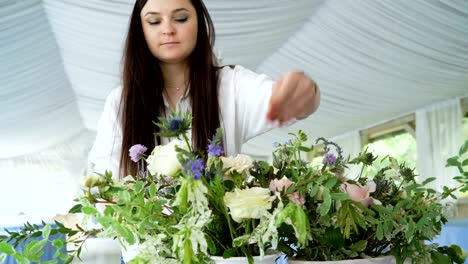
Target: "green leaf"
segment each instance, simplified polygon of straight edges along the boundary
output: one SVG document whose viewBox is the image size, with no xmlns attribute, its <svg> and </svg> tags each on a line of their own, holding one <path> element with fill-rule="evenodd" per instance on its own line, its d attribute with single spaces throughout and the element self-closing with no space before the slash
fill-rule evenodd
<svg viewBox="0 0 468 264">
<path fill-rule="evenodd" d="M 131 245 L 133 245 L 135 242 L 135 238 L 133 233 L 128 229 L 124 227 L 117 222 L 113 222 L 113 226 L 120 235 Z"/>
<path fill-rule="evenodd" d="M 327 214 L 331 207 L 332 201 L 330 194 L 330 192 L 328 188 L 324 188 L 323 191 L 323 202 L 320 207 L 320 214 L 321 216 L 325 216 Z"/>
<path fill-rule="evenodd" d="M 392 236 L 392 231 L 393 225 L 392 221 L 385 221 L 383 225 L 384 229 L 384 236 L 388 239 L 386 240 L 390 240 Z"/>
<path fill-rule="evenodd" d="M 432 263 L 443 264 L 452 264 L 452 262 L 450 258 L 448 256 L 444 255 L 443 254 L 436 251 L 431 251 L 431 255 Z"/>
<path fill-rule="evenodd" d="M 468 150 L 468 140 L 466 140 L 462 146 L 460 148 L 459 152 L 459 156 L 463 156 L 463 154 L 465 154 Z"/>
<path fill-rule="evenodd" d="M 343 230 L 344 237 L 347 239 L 351 237 L 351 227 L 355 233 L 359 233 L 359 226 L 364 229 L 367 229 L 365 219 L 360 210 L 367 210 L 361 203 L 348 200 L 344 200 L 340 208 L 337 213 L 338 223 L 337 221 L 337 226 Z M 358 208 L 359 210 L 355 210 Z"/>
<path fill-rule="evenodd" d="M 384 231 L 383 233 L 384 229 L 383 231 L 383 224 L 379 224 L 377 227 L 377 231 L 376 233 L 377 239 L 382 240 L 384 236 L 383 235 Z"/>
<path fill-rule="evenodd" d="M 117 204 L 121 205 L 129 203 L 131 199 L 131 196 L 129 192 L 127 191 L 120 191 L 118 194 L 119 199 L 118 200 Z"/>
<path fill-rule="evenodd" d="M 149 193 L 150 197 L 155 197 L 156 193 L 156 185 L 153 181 L 149 187 Z"/>
<path fill-rule="evenodd" d="M 371 216 L 367 215 L 369 216 L 365 216 L 367 217 L 365 218 L 367 222 L 374 224 L 379 224 L 380 222 L 380 221 Z"/>
<path fill-rule="evenodd" d="M 345 193 L 331 193 L 331 198 L 336 201 L 343 200 L 345 200 L 349 198 L 349 195 Z"/>
<path fill-rule="evenodd" d="M 179 190 L 176 195 L 177 196 L 176 198 L 175 205 L 179 205 L 180 209 L 181 212 L 185 212 L 187 210 L 188 204 L 188 181 L 186 178 L 182 183 L 182 184 Z"/>
<path fill-rule="evenodd" d="M 333 177 L 329 179 L 328 179 L 326 183 L 325 182 L 324 186 L 329 189 L 335 186 L 335 185 L 338 181 L 338 178 L 334 177 Z"/>
<path fill-rule="evenodd" d="M 437 179 L 435 178 L 437 177 L 431 177 L 423 181 L 422 185 L 425 185 Z"/>
<path fill-rule="evenodd" d="M 69 264 L 73 261 L 74 257 L 73 256 L 63 255 L 65 256 L 61 259 L 64 261 L 64 264 Z"/>
<path fill-rule="evenodd" d="M 82 204 L 78 204 L 74 206 L 69 210 L 69 213 L 81 213 L 82 211 L 83 204 L 82 206 Z"/>
<path fill-rule="evenodd" d="M 462 166 L 468 166 L 468 159 L 467 159 L 462 162 Z"/>
<path fill-rule="evenodd" d="M 246 234 L 235 238 L 233 241 L 233 246 L 237 248 L 243 246 L 243 245 L 247 245 L 249 243 L 250 235 L 248 234 Z"/>
<path fill-rule="evenodd" d="M 0 254 L 0 263 L 4 263 L 5 259 L 6 259 L 7 255 L 3 254 Z"/>
<path fill-rule="evenodd" d="M 2 252 L 8 255 L 12 255 L 16 252 L 14 248 L 7 243 L 5 242 L 0 242 L 0 252 Z"/>
<path fill-rule="evenodd" d="M 216 244 L 214 242 L 209 236 L 207 236 L 206 241 L 207 241 L 208 251 L 211 255 L 215 255 L 217 252 Z"/>
<path fill-rule="evenodd" d="M 365 250 L 367 246 L 367 241 L 365 240 L 361 240 L 356 243 L 352 244 L 350 248 L 352 248 L 350 249 L 356 252 L 361 252 Z"/>
<path fill-rule="evenodd" d="M 420 219 L 419 220 L 416 225 L 417 230 L 418 229 L 421 229 L 428 224 L 428 219 L 424 217 Z"/>
<path fill-rule="evenodd" d="M 462 264 L 465 263 L 466 256 L 464 250 L 460 247 L 456 245 L 449 245 L 446 249 L 448 257 L 456 263 Z"/>
<path fill-rule="evenodd" d="M 325 245 L 329 245 L 338 248 L 343 247 L 345 243 L 345 241 L 341 232 L 340 229 L 336 228 L 329 227 L 325 230 L 325 234 L 322 239 L 325 244 Z"/>
<path fill-rule="evenodd" d="M 25 256 L 17 252 L 13 255 L 13 256 L 17 262 L 19 264 L 29 264 L 30 262 Z"/>
<path fill-rule="evenodd" d="M 330 174 L 321 174 L 323 175 L 319 175 L 321 176 L 317 179 L 316 184 L 320 185 L 329 175 Z"/>
<path fill-rule="evenodd" d="M 313 148 L 314 147 L 311 148 L 303 146 L 301 146 L 300 145 L 299 150 L 305 152 L 310 152 Z"/>
<path fill-rule="evenodd" d="M 47 240 L 48 239 L 51 231 L 51 227 L 50 225 L 46 225 L 43 227 L 42 236 L 44 240 Z"/>
<path fill-rule="evenodd" d="M 33 259 L 36 254 L 40 252 L 42 253 L 39 255 L 39 259 L 41 254 L 42 255 L 43 252 L 41 252 L 46 244 L 47 242 L 47 240 L 43 240 L 39 241 L 36 240 L 32 241 L 24 247 L 24 255 L 28 256 L 29 259 Z"/>
<path fill-rule="evenodd" d="M 457 167 L 460 166 L 461 163 L 458 161 L 458 157 L 456 156 L 454 157 L 452 157 L 448 159 L 447 158 L 447 162 L 446 167 L 453 166 Z"/>
<path fill-rule="evenodd" d="M 412 221 L 410 221 L 407 226 L 408 227 L 407 229 L 407 233 L 406 231 L 405 237 L 408 242 L 411 242 L 412 241 L 415 228 L 415 223 Z"/>
<path fill-rule="evenodd" d="M 99 214 L 98 210 L 96 208 L 89 206 L 85 206 L 83 207 L 82 208 L 82 212 L 87 215 L 94 215 Z"/>
<path fill-rule="evenodd" d="M 39 262 L 42 264 L 56 264 L 59 262 L 56 260 L 48 260 L 50 261 Z"/>
<path fill-rule="evenodd" d="M 237 255 L 237 248 L 230 248 L 226 250 L 225 250 L 223 254 L 223 258 L 229 258 L 233 257 Z"/>
<path fill-rule="evenodd" d="M 292 223 L 296 232 L 296 236 L 298 240 L 297 242 L 298 246 L 303 246 L 307 244 L 307 237 L 309 233 L 309 224 L 307 216 L 302 208 L 295 204 L 291 203 L 288 205 L 294 206 L 294 214 L 292 218 Z"/>
<path fill-rule="evenodd" d="M 64 240 L 62 239 L 57 239 L 52 241 L 52 244 L 55 248 L 59 249 L 63 248 L 66 244 Z"/>
<path fill-rule="evenodd" d="M 319 187 L 320 186 L 317 185 L 313 186 L 310 192 L 310 197 L 313 198 L 315 197 L 318 192 L 319 188 Z"/>
</svg>

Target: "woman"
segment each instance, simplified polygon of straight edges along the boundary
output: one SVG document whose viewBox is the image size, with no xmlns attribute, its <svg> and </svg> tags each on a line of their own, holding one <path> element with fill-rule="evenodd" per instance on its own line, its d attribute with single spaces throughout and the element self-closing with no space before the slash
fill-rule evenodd
<svg viewBox="0 0 468 264">
<path fill-rule="evenodd" d="M 251 138 L 289 121 L 306 117 L 317 109 L 320 101 L 320 91 L 314 82 L 302 72 L 290 72 L 283 75 L 281 79 L 274 81 L 267 76 L 254 73 L 240 66 L 232 67 L 218 67 L 212 51 L 215 37 L 212 21 L 202 0 L 137 0 L 131 16 L 124 57 L 123 83 L 121 88 L 113 90 L 106 100 L 104 111 L 99 121 L 96 140 L 90 154 L 90 160 L 94 165 L 94 171 L 113 170 L 114 176 L 135 175 L 137 168 L 128 155 L 128 149 L 135 144 L 143 144 L 152 150 L 156 144 L 166 144 L 169 139 L 157 137 L 153 135 L 158 129 L 152 122 L 160 116 L 164 116 L 172 110 L 191 111 L 193 118 L 191 139 L 196 149 L 205 150 L 209 139 L 214 135 L 216 128 L 221 127 L 224 131 L 224 146 L 226 155 L 233 155 L 239 152 L 242 144 Z"/>
</svg>

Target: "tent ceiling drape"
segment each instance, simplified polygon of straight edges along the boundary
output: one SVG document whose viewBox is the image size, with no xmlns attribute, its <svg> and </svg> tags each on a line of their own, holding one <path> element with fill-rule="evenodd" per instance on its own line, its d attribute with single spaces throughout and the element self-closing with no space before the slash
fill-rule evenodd
<svg viewBox="0 0 468 264">
<path fill-rule="evenodd" d="M 301 128 L 313 137 L 323 136 L 330 137 L 352 131 L 410 112 L 439 101 L 468 94 L 468 1 L 458 0 L 437 1 L 433 0 L 386 0 L 382 1 L 364 0 L 241 0 L 235 1 L 205 0 L 217 30 L 216 49 L 225 64 L 241 64 L 276 78 L 287 70 L 302 69 L 319 83 L 322 93 L 322 105 L 316 114 L 290 127 L 273 131 L 257 138 L 246 144 L 244 151 L 256 155 L 268 154 L 272 142 L 286 140 L 288 132 Z M 134 0 L 84 0 L 80 1 L 64 0 L 5 0 L 0 2 L 0 111 L 0 160 L 33 153 L 64 143 L 70 138 L 94 130 L 106 96 L 119 82 L 121 56 L 128 19 Z"/>
</svg>

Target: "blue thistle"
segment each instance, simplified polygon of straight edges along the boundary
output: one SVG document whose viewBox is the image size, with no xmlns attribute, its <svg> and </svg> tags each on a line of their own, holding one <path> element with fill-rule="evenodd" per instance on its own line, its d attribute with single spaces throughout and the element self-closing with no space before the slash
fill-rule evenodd
<svg viewBox="0 0 468 264">
<path fill-rule="evenodd" d="M 172 118 L 169 122 L 168 130 L 172 132 L 175 132 L 182 128 L 184 125 L 184 119 L 182 118 L 174 117 L 176 118 Z"/>
<path fill-rule="evenodd" d="M 180 138 L 180 136 L 184 136 L 190 129 L 192 121 L 192 118 L 189 112 L 183 114 L 179 112 L 171 112 L 168 117 L 159 117 L 159 122 L 152 122 L 159 127 L 159 132 L 157 132 L 157 136 L 168 137 L 175 137 Z"/>
</svg>

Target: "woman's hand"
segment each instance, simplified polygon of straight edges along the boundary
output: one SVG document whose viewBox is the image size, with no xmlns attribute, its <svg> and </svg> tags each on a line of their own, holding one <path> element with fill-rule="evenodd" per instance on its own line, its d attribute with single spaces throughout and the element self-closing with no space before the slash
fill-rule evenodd
<svg viewBox="0 0 468 264">
<path fill-rule="evenodd" d="M 320 92 L 318 87 L 314 81 L 302 72 L 288 72 L 275 82 L 270 102 L 269 109 L 267 113 L 267 118 L 272 121 L 279 120 L 280 125 L 295 118 L 300 119 L 304 118 L 315 112 L 319 105 L 320 101 Z"/>
</svg>

